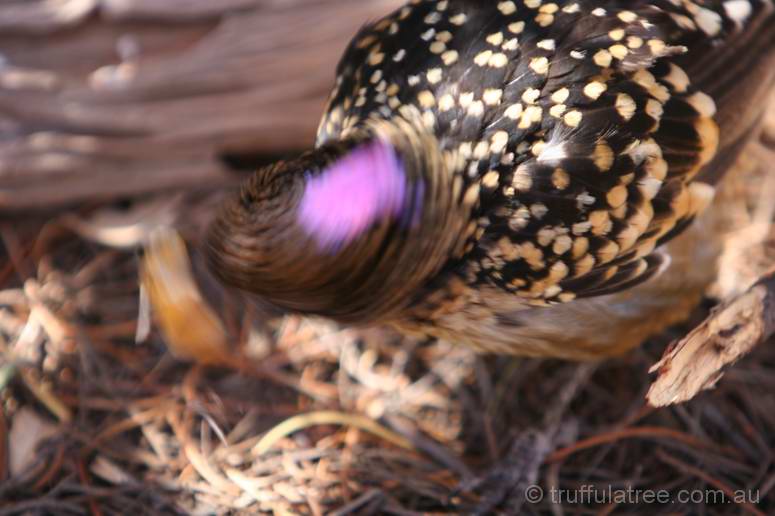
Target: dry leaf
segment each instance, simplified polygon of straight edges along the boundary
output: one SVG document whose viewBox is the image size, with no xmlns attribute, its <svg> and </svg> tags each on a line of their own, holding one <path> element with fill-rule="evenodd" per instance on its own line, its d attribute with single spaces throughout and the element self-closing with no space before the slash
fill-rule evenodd
<svg viewBox="0 0 775 516">
<path fill-rule="evenodd" d="M 12 477 L 22 474 L 36 462 L 36 451 L 41 442 L 57 433 L 57 427 L 40 416 L 33 410 L 23 406 L 14 416 L 9 436 L 10 472 Z"/>
</svg>

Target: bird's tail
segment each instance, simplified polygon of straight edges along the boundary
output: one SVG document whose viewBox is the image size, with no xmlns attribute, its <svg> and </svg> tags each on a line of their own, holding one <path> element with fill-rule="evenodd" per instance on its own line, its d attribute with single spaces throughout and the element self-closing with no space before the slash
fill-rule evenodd
<svg viewBox="0 0 775 516">
<path fill-rule="evenodd" d="M 676 60 L 692 79 L 692 84 L 715 99 L 717 110 L 715 119 L 721 129 L 718 152 L 714 162 L 701 173 L 700 180 L 713 184 L 728 170 L 750 137 L 756 133 L 775 85 L 775 2 L 771 0 L 718 0 L 703 3 L 701 8 L 688 9 L 698 30 L 686 32 L 676 43 L 683 44 L 690 50 Z M 688 5 L 696 2 L 683 2 Z"/>
</svg>

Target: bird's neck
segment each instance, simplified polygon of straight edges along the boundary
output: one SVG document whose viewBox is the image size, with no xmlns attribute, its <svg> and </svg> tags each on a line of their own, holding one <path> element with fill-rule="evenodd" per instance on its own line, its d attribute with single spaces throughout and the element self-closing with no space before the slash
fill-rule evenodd
<svg viewBox="0 0 775 516">
<path fill-rule="evenodd" d="M 208 239 L 212 267 L 226 282 L 255 293 L 275 305 L 289 310 L 329 317 L 346 323 L 367 323 L 394 319 L 450 260 L 462 252 L 471 211 L 456 195 L 452 177 L 434 136 L 408 123 L 376 122 L 365 129 L 336 142 L 326 144 L 290 162 L 281 163 L 257 172 L 242 190 L 241 196 L 225 206 L 213 225 Z"/>
</svg>

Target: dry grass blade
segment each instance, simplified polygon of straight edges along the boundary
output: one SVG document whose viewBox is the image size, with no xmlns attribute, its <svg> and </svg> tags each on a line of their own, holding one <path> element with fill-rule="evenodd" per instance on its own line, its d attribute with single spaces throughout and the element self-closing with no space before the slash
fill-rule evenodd
<svg viewBox="0 0 775 516">
<path fill-rule="evenodd" d="M 572 454 L 582 450 L 599 446 L 603 444 L 615 442 L 624 439 L 636 438 L 655 439 L 670 439 L 698 448 L 709 448 L 709 445 L 690 435 L 667 428 L 653 427 L 631 427 L 607 433 L 599 434 L 583 440 L 561 449 L 549 455 L 546 460 L 547 463 L 555 462 L 564 460 Z"/>
<path fill-rule="evenodd" d="M 295 432 L 314 425 L 338 425 L 355 427 L 373 434 L 397 446 L 407 449 L 414 449 L 412 444 L 409 440 L 377 423 L 365 416 L 335 411 L 318 411 L 295 416 L 284 421 L 269 431 L 256 445 L 252 451 L 257 455 L 262 455 L 276 445 L 278 441 Z"/>
</svg>

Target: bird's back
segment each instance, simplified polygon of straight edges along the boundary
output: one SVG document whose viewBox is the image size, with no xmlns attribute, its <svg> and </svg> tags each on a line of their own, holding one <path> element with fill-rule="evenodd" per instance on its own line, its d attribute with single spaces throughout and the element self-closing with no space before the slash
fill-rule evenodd
<svg viewBox="0 0 775 516">
<path fill-rule="evenodd" d="M 400 322 L 399 326 L 464 341 L 485 349 L 511 350 L 523 353 L 574 356 L 595 354 L 584 349 L 568 350 L 549 344 L 552 324 L 561 325 L 581 309 L 579 322 L 603 302 L 600 317 L 631 320 L 648 317 L 648 299 L 632 304 L 632 292 L 647 294 L 656 283 L 631 290 L 689 255 L 707 256 L 714 235 L 693 231 L 693 242 L 673 246 L 679 257 L 663 245 L 685 230 L 713 198 L 716 183 L 731 166 L 759 117 L 774 76 L 775 17 L 771 0 L 688 1 L 670 0 L 548 2 L 539 0 L 505 1 L 440 0 L 414 2 L 364 29 L 356 37 L 339 65 L 337 83 L 319 133 L 319 144 L 345 137 L 371 120 L 410 120 L 436 136 L 459 199 L 474 200 L 471 232 L 464 257 L 450 261 Z M 537 314 L 532 327 L 527 313 Z"/>
</svg>

